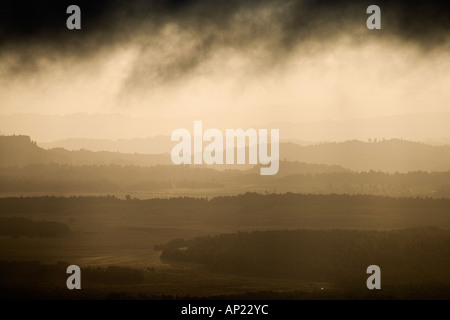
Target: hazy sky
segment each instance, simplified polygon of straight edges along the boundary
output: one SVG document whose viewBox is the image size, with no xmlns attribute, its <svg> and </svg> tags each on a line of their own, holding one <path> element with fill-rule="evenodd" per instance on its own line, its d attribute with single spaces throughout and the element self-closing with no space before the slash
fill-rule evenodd
<svg viewBox="0 0 450 320">
<path fill-rule="evenodd" d="M 143 1 L 76 1 L 81 8 L 82 30 L 71 31 L 66 28 L 66 7 L 73 2 L 45 1 L 2 5 L 0 13 L 0 114 L 27 113 L 47 114 L 92 113 L 119 113 L 136 117 L 199 119 L 213 126 L 249 126 L 277 121 L 299 122 L 330 119 L 348 119 L 436 111 L 450 111 L 450 7 L 445 1 L 376 1 L 381 8 L 382 30 L 366 29 L 366 8 L 372 2 L 358 1 L 161 1 Z"/>
</svg>

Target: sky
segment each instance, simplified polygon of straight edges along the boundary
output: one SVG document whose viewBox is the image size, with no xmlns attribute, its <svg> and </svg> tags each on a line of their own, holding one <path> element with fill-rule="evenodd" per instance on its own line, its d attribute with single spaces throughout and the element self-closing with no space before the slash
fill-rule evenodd
<svg viewBox="0 0 450 320">
<path fill-rule="evenodd" d="M 210 1 L 202 0 L 180 1 L 102 1 L 21 1 L 2 5 L 0 11 L 0 115 L 23 113 L 51 115 L 66 115 L 76 113 L 103 114 L 116 113 L 137 118 L 161 119 L 167 122 L 192 124 L 192 120 L 201 120 L 215 127 L 253 126 L 282 121 L 297 123 L 311 121 L 380 117 L 414 113 L 450 111 L 450 5 L 444 1 L 376 1 L 381 9 L 381 30 L 366 29 L 367 7 L 375 3 L 364 1 L 251 1 Z M 66 29 L 66 6 L 75 3 L 81 8 L 81 30 Z"/>
</svg>

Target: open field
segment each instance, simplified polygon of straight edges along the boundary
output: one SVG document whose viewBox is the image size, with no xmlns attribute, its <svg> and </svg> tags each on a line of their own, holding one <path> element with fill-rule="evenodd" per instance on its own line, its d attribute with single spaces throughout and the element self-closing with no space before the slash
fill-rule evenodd
<svg viewBox="0 0 450 320">
<path fill-rule="evenodd" d="M 372 229 L 383 230 L 430 226 L 450 229 L 450 200 L 416 199 L 397 199 L 383 197 L 363 196 L 344 196 L 272 195 L 245 194 L 237 197 L 222 197 L 211 200 L 190 198 L 141 200 L 120 200 L 112 197 L 94 198 L 57 198 L 51 197 L 15 199 L 0 199 L 2 217 L 23 217 L 37 221 L 55 221 L 68 225 L 71 231 L 69 236 L 58 239 L 21 237 L 17 239 L 0 235 L 1 259 L 24 260 L 37 260 L 48 263 L 64 260 L 85 265 L 120 265 L 134 267 L 160 266 L 159 253 L 154 250 L 154 245 L 178 238 L 190 238 L 200 236 L 241 231 L 282 229 Z"/>
<path fill-rule="evenodd" d="M 69 226 L 70 232 L 65 236 L 55 237 L 0 236 L 0 261 L 38 261 L 49 266 L 64 260 L 64 265 L 77 264 L 83 271 L 92 268 L 125 267 L 144 273 L 143 282 L 129 284 L 121 282 L 115 285 L 114 280 L 101 283 L 85 282 L 85 294 L 92 298 L 100 298 L 115 292 L 133 296 L 144 295 L 195 296 L 244 295 L 250 292 L 313 292 L 319 288 L 336 289 L 334 284 L 325 279 L 297 279 L 283 274 L 267 276 L 254 276 L 211 270 L 199 263 L 160 259 L 162 245 L 176 239 L 190 239 L 227 233 L 273 230 L 296 230 L 300 229 L 327 230 L 339 229 L 354 230 L 391 230 L 424 227 L 438 227 L 442 230 L 450 230 L 450 199 L 428 199 L 394 198 L 371 196 L 277 194 L 266 195 L 248 193 L 237 196 L 212 198 L 183 198 L 139 200 L 135 199 L 122 200 L 114 197 L 80 197 L 60 198 L 56 197 L 0 198 L 0 217 L 20 217 L 34 221 L 53 221 Z M 65 286 L 66 273 L 62 270 L 61 280 L 41 283 L 38 287 L 48 293 L 49 288 Z M 25 287 L 34 281 L 25 274 L 20 277 Z M 342 252 L 348 250 L 343 246 Z"/>
</svg>

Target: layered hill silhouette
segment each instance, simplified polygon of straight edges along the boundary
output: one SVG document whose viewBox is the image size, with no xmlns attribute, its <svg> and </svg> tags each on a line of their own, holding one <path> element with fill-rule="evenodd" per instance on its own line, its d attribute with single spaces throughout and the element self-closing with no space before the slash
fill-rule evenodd
<svg viewBox="0 0 450 320">
<path fill-rule="evenodd" d="M 421 143 L 395 139 L 373 142 L 364 142 L 355 140 L 338 143 L 326 143 L 308 146 L 303 147 L 292 143 L 287 143 L 280 146 L 280 158 L 292 161 L 300 161 L 310 163 L 318 163 L 332 165 L 338 165 L 356 171 L 366 171 L 371 170 L 387 172 L 430 171 L 445 171 L 450 169 L 450 146 L 433 146 Z"/>
<path fill-rule="evenodd" d="M 431 171 L 446 171 L 450 169 L 450 146 L 433 146 L 421 143 L 395 139 L 372 142 L 364 142 L 356 140 L 337 143 L 325 143 L 307 146 L 302 146 L 292 143 L 280 143 L 280 159 L 285 161 L 334 166 L 333 168 L 314 169 L 313 172 L 340 172 L 344 168 L 355 171 L 366 171 L 370 170 L 388 172 Z M 32 164 L 46 164 L 53 163 L 73 165 L 128 165 L 141 166 L 168 165 L 172 164 L 169 153 L 152 154 L 151 150 L 146 154 L 110 152 L 106 151 L 91 151 L 83 149 L 70 151 L 62 148 L 45 149 L 40 147 L 27 136 L 0 136 L 0 166 L 24 166 Z M 280 174 L 284 175 L 283 171 L 289 174 L 300 173 L 311 173 L 305 167 L 301 168 L 298 164 L 280 166 Z M 170 141 L 166 141 L 169 146 L 174 145 Z M 222 166 L 216 166 L 212 168 L 218 169 Z M 250 169 L 248 166 L 240 168 Z"/>
<path fill-rule="evenodd" d="M 400 140 L 392 140 L 369 143 L 357 141 L 350 141 L 343 143 L 328 143 L 304 147 L 290 143 L 280 144 L 280 170 L 275 176 L 260 176 L 259 165 L 210 166 L 206 165 L 172 165 L 169 154 L 126 154 L 115 152 L 95 152 L 86 150 L 70 151 L 60 148 L 47 150 L 40 147 L 27 136 L 1 136 L 0 141 L 0 192 L 5 193 L 75 194 L 94 193 L 135 194 L 177 194 L 202 196 L 224 194 L 235 194 L 249 191 L 270 193 L 287 192 L 308 193 L 367 194 L 397 196 L 411 196 L 450 197 L 450 156 L 449 147 L 440 147 Z"/>
<path fill-rule="evenodd" d="M 192 121 L 184 118 L 159 119 L 149 116 L 145 117 L 131 117 L 119 114 L 87 114 L 79 113 L 62 115 L 22 114 L 0 115 L 0 134 L 9 135 L 20 133 L 28 135 L 40 142 L 47 142 L 46 147 L 62 147 L 68 149 L 73 149 L 85 148 L 93 151 L 100 150 L 129 152 L 130 144 L 139 145 L 139 141 L 129 141 L 125 146 L 122 139 L 135 140 L 134 137 L 147 137 L 162 135 L 169 136 L 175 128 L 185 128 L 192 129 Z M 245 127 L 262 128 L 278 128 L 281 134 L 280 139 L 285 140 L 306 141 L 316 143 L 326 141 L 344 141 L 354 139 L 366 141 L 370 138 L 400 138 L 428 143 L 445 144 L 450 143 L 450 134 L 448 127 L 450 120 L 450 112 L 430 112 L 361 119 L 306 121 L 294 117 L 291 122 L 275 122 L 264 124 L 253 124 Z M 226 128 L 236 128 L 235 124 L 214 123 L 209 121 L 204 123 L 205 128 L 217 128 L 223 131 Z M 132 151 L 139 153 L 149 153 L 146 144 Z M 76 137 L 82 139 L 67 139 Z"/>
<path fill-rule="evenodd" d="M 70 151 L 62 148 L 55 148 L 47 150 L 40 147 L 28 136 L 0 136 L 0 166 L 24 166 L 32 164 L 46 164 L 53 163 L 75 165 L 107 165 L 111 164 L 122 165 L 127 165 L 148 166 L 162 164 L 171 164 L 170 154 L 127 154 L 116 152 L 111 152 L 101 151 L 95 152 L 87 150 Z"/>
</svg>

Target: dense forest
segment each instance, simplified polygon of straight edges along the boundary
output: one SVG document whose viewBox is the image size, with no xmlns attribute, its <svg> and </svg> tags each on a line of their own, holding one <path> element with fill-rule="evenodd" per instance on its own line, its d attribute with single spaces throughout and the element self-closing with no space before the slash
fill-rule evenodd
<svg viewBox="0 0 450 320">
<path fill-rule="evenodd" d="M 433 228 L 419 228 L 395 231 L 317 230 L 264 231 L 246 232 L 219 235 L 212 237 L 202 237 L 184 241 L 178 239 L 159 247 L 163 249 L 162 259 L 204 264 L 215 271 L 269 277 L 298 278 L 307 281 L 324 281 L 331 282 L 338 286 L 344 283 L 358 283 L 365 287 L 366 269 L 369 265 L 376 264 L 381 267 L 384 285 L 403 284 L 413 282 L 442 283 L 450 284 L 450 231 Z"/>
</svg>

